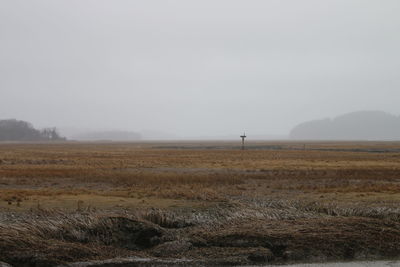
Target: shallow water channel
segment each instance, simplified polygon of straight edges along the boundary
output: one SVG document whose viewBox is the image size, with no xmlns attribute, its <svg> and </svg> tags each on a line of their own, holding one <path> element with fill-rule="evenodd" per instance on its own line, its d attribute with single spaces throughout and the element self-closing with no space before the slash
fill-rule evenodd
<svg viewBox="0 0 400 267">
<path fill-rule="evenodd" d="M 279 265 L 272 265 L 272 266 L 279 267 L 285 266 L 290 267 L 320 267 L 318 266 L 325 267 L 400 267 L 400 261 L 366 261 L 362 262 L 349 262 L 329 263 L 323 263 L 303 264 Z M 271 265 L 267 266 L 271 267 Z"/>
</svg>

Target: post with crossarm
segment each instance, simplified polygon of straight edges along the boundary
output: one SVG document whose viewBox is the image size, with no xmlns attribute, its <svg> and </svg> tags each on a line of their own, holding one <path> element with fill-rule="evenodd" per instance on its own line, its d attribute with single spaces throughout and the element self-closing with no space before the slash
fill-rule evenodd
<svg viewBox="0 0 400 267">
<path fill-rule="evenodd" d="M 243 138 L 242 139 L 242 150 L 246 149 L 245 148 L 245 138 L 247 137 L 245 133 L 239 137 Z"/>
</svg>

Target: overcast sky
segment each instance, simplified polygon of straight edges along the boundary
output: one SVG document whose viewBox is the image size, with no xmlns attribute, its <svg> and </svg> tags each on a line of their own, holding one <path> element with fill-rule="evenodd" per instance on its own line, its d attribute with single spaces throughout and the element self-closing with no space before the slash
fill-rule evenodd
<svg viewBox="0 0 400 267">
<path fill-rule="evenodd" d="M 184 136 L 219 135 L 239 134 L 245 129 L 249 134 L 286 134 L 296 124 L 306 120 L 329 117 L 356 110 L 381 110 L 400 115 L 400 0 L 173 0 L 24 0 L 0 0 L 0 119 L 15 118 L 29 121 L 38 127 L 50 126 L 92 129 L 115 129 L 140 131 L 144 129 L 160 130 Z"/>
</svg>

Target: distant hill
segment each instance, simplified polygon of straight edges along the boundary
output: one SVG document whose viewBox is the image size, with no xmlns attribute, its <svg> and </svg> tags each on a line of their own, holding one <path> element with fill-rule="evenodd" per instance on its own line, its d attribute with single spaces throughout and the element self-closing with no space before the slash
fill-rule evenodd
<svg viewBox="0 0 400 267">
<path fill-rule="evenodd" d="M 88 132 L 76 135 L 71 137 L 71 139 L 82 141 L 136 141 L 141 140 L 141 134 L 135 132 L 125 131 L 96 131 L 94 132 Z"/>
<path fill-rule="evenodd" d="M 304 140 L 400 140 L 400 117 L 396 116 L 380 111 L 360 111 L 342 115 L 333 119 L 324 119 L 305 122 L 297 126 L 291 131 L 290 136 L 291 139 Z"/>
<path fill-rule="evenodd" d="M 143 130 L 141 131 L 142 139 L 145 140 L 177 140 L 182 139 L 178 136 L 167 132 L 162 131 L 152 130 Z"/>
<path fill-rule="evenodd" d="M 34 128 L 29 122 L 13 119 L 6 120 L 0 120 L 0 141 L 62 141 L 66 139 L 62 137 L 58 134 L 57 128 L 47 128 L 39 130 Z"/>
</svg>

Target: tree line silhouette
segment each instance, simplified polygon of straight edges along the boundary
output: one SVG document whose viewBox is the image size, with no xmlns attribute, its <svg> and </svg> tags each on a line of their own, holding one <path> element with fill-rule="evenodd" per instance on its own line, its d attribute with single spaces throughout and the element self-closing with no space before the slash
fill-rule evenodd
<svg viewBox="0 0 400 267">
<path fill-rule="evenodd" d="M 0 120 L 0 141 L 62 141 L 67 139 L 60 136 L 56 128 L 46 128 L 39 130 L 34 128 L 32 124 L 28 122 L 14 119 L 7 120 Z"/>
</svg>

